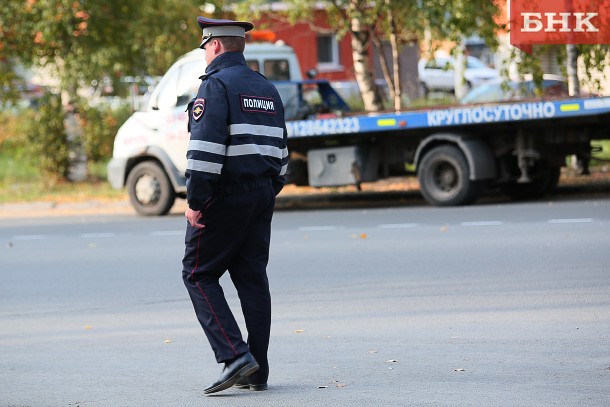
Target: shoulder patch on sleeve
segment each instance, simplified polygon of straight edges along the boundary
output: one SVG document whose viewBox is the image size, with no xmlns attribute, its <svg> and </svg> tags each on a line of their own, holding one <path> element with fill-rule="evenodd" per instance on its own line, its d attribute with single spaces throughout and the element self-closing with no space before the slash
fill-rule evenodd
<svg viewBox="0 0 610 407">
<path fill-rule="evenodd" d="M 241 107 L 242 111 L 252 113 L 261 113 L 275 115 L 276 111 L 275 102 L 273 98 L 264 97 L 258 96 L 250 96 L 241 94 L 240 97 L 241 103 Z"/>
<path fill-rule="evenodd" d="M 194 103 L 192 109 L 192 116 L 193 120 L 197 121 L 198 120 L 202 117 L 205 110 L 206 101 L 207 100 L 203 98 L 199 98 L 194 101 Z"/>
</svg>

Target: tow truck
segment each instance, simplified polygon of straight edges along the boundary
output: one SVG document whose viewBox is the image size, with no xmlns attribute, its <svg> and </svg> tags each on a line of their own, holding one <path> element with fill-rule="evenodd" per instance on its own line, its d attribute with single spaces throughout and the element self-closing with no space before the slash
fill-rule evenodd
<svg viewBox="0 0 610 407">
<path fill-rule="evenodd" d="M 360 184 L 394 176 L 417 175 L 422 196 L 432 205 L 447 206 L 471 204 L 490 187 L 500 188 L 508 196 L 518 199 L 542 197 L 557 186 L 561 169 L 568 155 L 591 156 L 591 140 L 607 139 L 610 126 L 610 97 L 574 98 L 555 100 L 534 100 L 466 106 L 450 106 L 384 113 L 354 113 L 327 80 L 302 80 L 294 50 L 284 45 L 247 45 L 245 55 L 250 65 L 274 81 L 285 105 L 290 161 L 287 173 L 289 182 L 316 187 Z M 203 71 L 201 54 L 194 51 L 171 67 L 153 93 L 146 112 L 137 112 L 120 128 L 115 140 L 113 158 L 108 166 L 108 179 L 115 189 L 127 187 L 132 205 L 141 215 L 164 215 L 170 210 L 176 198 L 185 196 L 186 151 L 189 137 L 186 126 L 186 104 L 196 92 L 197 78 Z"/>
<path fill-rule="evenodd" d="M 419 110 L 372 114 L 338 115 L 332 118 L 322 117 L 287 122 L 291 155 L 292 159 L 288 170 L 294 182 L 300 185 L 322 186 L 355 185 L 393 176 L 417 175 L 422 196 L 431 204 L 439 206 L 469 205 L 491 188 L 499 188 L 508 196 L 515 199 L 529 199 L 541 197 L 553 190 L 558 184 L 561 167 L 566 164 L 566 156 L 573 155 L 591 157 L 591 140 L 608 139 L 610 126 L 610 97 L 595 97 L 528 101 L 428 108 Z"/>
</svg>

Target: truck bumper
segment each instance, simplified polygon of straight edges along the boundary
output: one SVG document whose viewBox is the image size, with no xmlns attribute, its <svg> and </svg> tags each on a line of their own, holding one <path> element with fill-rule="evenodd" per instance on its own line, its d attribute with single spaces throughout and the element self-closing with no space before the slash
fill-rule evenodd
<svg viewBox="0 0 610 407">
<path fill-rule="evenodd" d="M 127 158 L 118 159 L 114 158 L 107 164 L 107 178 L 109 182 L 114 189 L 122 189 L 125 184 L 125 174 L 127 163 Z"/>
</svg>

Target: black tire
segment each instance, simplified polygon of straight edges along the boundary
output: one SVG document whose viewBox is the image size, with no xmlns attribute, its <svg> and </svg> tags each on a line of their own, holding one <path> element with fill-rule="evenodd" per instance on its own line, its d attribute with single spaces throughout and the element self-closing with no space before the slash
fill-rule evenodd
<svg viewBox="0 0 610 407">
<path fill-rule="evenodd" d="M 469 180 L 470 169 L 464 155 L 458 147 L 451 145 L 443 145 L 433 148 L 425 154 L 418 166 L 418 177 L 420 185 L 420 190 L 426 201 L 435 206 L 445 206 L 466 205 L 472 203 L 479 197 L 480 183 Z"/>
<path fill-rule="evenodd" d="M 132 205 L 139 214 L 146 216 L 161 216 L 167 214 L 175 202 L 176 195 L 169 179 L 161 166 L 155 162 L 151 161 L 146 161 L 138 164 L 133 168 L 129 174 L 127 181 L 127 186 L 130 199 Z"/>
<path fill-rule="evenodd" d="M 286 174 L 287 183 L 292 183 L 298 186 L 309 186 L 308 177 L 308 171 L 307 164 L 306 160 L 300 159 L 290 159 L 287 169 Z"/>
<path fill-rule="evenodd" d="M 540 198 L 552 192 L 557 187 L 559 180 L 561 171 L 561 167 L 550 167 L 545 163 L 539 162 L 533 169 L 533 173 L 531 174 L 532 182 L 528 183 L 522 183 L 512 182 L 501 186 L 502 192 L 515 200 L 527 200 Z"/>
</svg>

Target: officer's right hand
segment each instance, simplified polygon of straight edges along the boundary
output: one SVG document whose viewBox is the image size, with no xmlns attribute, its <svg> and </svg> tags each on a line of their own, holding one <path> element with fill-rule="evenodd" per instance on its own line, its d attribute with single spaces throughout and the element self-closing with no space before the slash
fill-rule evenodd
<svg viewBox="0 0 610 407">
<path fill-rule="evenodd" d="M 201 211 L 197 211 L 190 208 L 186 208 L 188 209 L 185 212 L 185 216 L 191 225 L 192 226 L 200 229 L 206 227 L 201 223 L 199 223 L 199 221 L 202 217 L 202 215 Z"/>
</svg>

